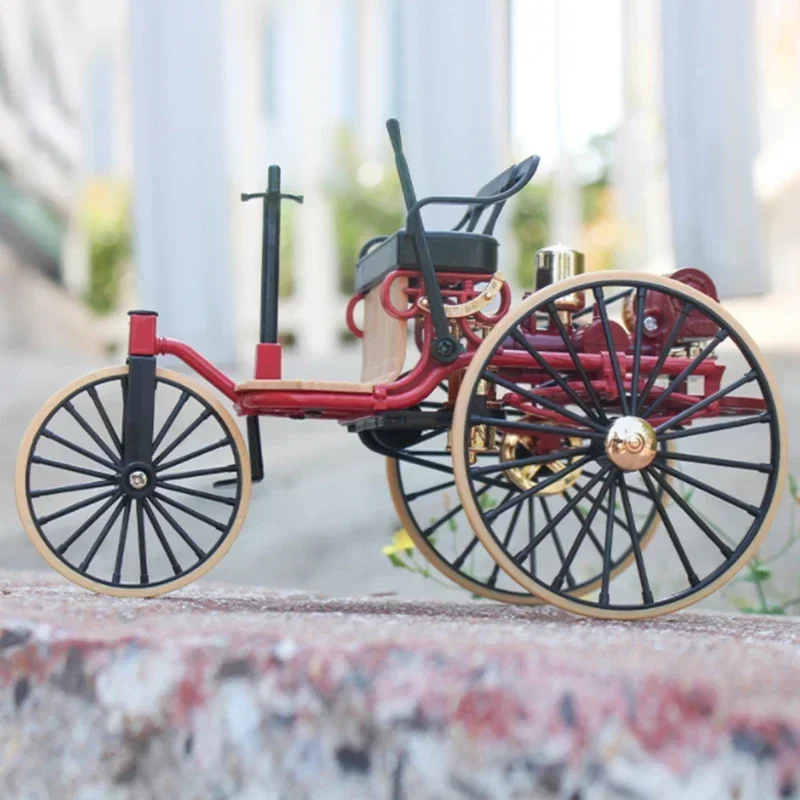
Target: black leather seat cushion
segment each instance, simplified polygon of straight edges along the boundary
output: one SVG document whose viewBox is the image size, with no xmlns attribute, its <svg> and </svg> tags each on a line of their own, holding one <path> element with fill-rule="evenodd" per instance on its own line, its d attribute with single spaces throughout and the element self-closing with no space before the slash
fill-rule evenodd
<svg viewBox="0 0 800 800">
<path fill-rule="evenodd" d="M 473 232 L 439 231 L 425 231 L 426 236 L 435 270 L 445 272 L 461 272 L 469 274 L 490 274 L 496 272 L 498 260 L 498 241 L 492 236 Z M 356 292 L 365 292 L 377 284 L 390 272 L 396 269 L 420 270 L 412 235 L 404 229 L 400 229 L 370 251 L 358 261 L 356 272 Z"/>
</svg>

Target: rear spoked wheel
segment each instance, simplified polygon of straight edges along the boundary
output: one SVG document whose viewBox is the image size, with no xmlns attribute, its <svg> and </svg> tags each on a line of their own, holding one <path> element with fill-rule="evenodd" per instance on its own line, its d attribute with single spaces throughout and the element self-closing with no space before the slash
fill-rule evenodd
<svg viewBox="0 0 800 800">
<path fill-rule="evenodd" d="M 438 572 L 474 595 L 501 602 L 525 605 L 542 604 L 540 599 L 524 590 L 501 569 L 478 539 L 465 512 L 457 491 L 446 428 L 425 432 L 419 441 L 405 449 L 405 459 L 386 458 L 387 481 L 398 518 L 419 552 Z M 503 541 L 508 548 L 522 548 L 535 534 L 567 501 L 575 490 L 564 484 L 547 487 L 542 494 L 518 505 L 514 513 L 504 518 Z M 476 491 L 477 501 L 486 512 L 511 499 L 519 490 L 517 483 L 544 481 L 551 473 L 548 464 L 541 469 L 523 469 L 486 476 Z M 633 503 L 641 550 L 648 545 L 660 523 L 656 506 L 641 488 Z M 591 574 L 569 572 L 567 588 L 572 595 L 579 596 L 595 591 L 601 584 L 601 569 Z M 618 554 L 611 565 L 610 576 L 612 580 L 629 568 L 634 561 L 633 549 L 629 547 Z M 511 449 L 523 456 L 524 445 L 510 435 L 501 439 L 500 451 Z M 440 411 L 445 407 L 443 401 L 426 401 L 426 410 Z M 655 494 L 662 504 L 668 503 L 668 496 L 660 488 Z M 488 452 L 479 459 L 481 466 L 492 462 L 493 456 Z M 538 573 L 535 555 L 527 562 L 533 574 Z M 574 513 L 581 515 L 583 506 Z"/>
<path fill-rule="evenodd" d="M 573 278 L 532 295 L 495 327 L 476 353 L 466 373 L 453 414 L 453 473 L 464 511 L 482 544 L 506 573 L 531 594 L 571 612 L 589 616 L 626 619 L 647 618 L 684 608 L 726 584 L 758 549 L 774 514 L 787 469 L 786 425 L 772 377 L 754 342 L 726 311 L 706 295 L 678 281 L 633 273 L 614 272 Z M 469 456 L 489 423 L 505 435 L 530 435 L 555 424 L 568 437 L 541 453 L 501 452 L 488 462 Z M 507 520 L 549 488 L 578 473 L 578 477 L 522 547 L 505 539 Z M 553 467 L 550 475 L 487 510 L 478 496 L 487 478 L 505 476 L 534 464 Z M 548 330 L 560 340 L 558 366 L 544 365 L 528 340 L 532 330 Z M 642 545 L 639 511 L 643 504 L 654 506 L 660 527 L 646 550 Z M 585 296 L 587 310 L 580 318 L 565 322 L 557 304 L 561 298 Z M 601 575 L 597 590 L 578 597 L 569 585 L 582 574 Z M 595 372 L 584 367 L 574 343 L 591 341 Z M 624 551 L 632 555 L 633 567 L 612 582 L 614 565 Z M 516 342 L 516 364 L 499 366 L 499 351 Z M 703 334 L 695 339 L 684 335 L 686 321 Z M 495 400 L 487 411 L 486 395 Z"/>
<path fill-rule="evenodd" d="M 70 580 L 86 588 L 117 596 L 152 596 L 175 590 L 203 575 L 221 559 L 235 539 L 244 520 L 250 497 L 249 463 L 244 443 L 234 420 L 211 393 L 178 373 L 156 369 L 152 442 L 143 461 L 125 461 L 128 366 L 100 370 L 77 380 L 60 391 L 43 407 L 26 432 L 18 456 L 15 490 L 19 514 L 26 532 L 48 563 Z M 215 485 L 220 479 L 226 480 L 225 487 Z"/>
</svg>

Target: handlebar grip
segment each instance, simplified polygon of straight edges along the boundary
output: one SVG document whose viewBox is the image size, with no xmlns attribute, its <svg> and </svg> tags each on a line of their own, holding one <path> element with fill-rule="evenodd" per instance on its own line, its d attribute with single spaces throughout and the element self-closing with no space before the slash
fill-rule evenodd
<svg viewBox="0 0 800 800">
<path fill-rule="evenodd" d="M 402 143 L 399 123 L 397 119 L 393 118 L 386 121 L 386 126 L 394 152 L 396 153 L 402 153 Z"/>
</svg>

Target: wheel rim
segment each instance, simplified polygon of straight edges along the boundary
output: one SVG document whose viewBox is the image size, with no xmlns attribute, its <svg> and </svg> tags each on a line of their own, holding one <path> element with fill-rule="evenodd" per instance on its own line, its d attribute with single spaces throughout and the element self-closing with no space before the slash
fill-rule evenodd
<svg viewBox="0 0 800 800">
<path fill-rule="evenodd" d="M 387 479 L 395 508 L 402 525 L 423 557 L 444 576 L 475 595 L 502 602 L 535 606 L 543 601 L 526 591 L 520 591 L 519 585 L 507 576 L 476 537 L 460 502 L 452 472 L 450 452 L 446 447 L 446 429 L 428 432 L 422 441 L 407 448 L 406 453 L 414 458 L 413 464 L 392 458 L 386 458 Z M 558 504 L 558 499 L 548 497 L 548 501 L 530 503 L 507 523 L 503 540 L 507 546 L 521 540 L 525 542 L 538 521 L 551 512 L 549 503 Z M 641 523 L 638 540 L 642 549 L 648 545 L 660 522 L 654 504 L 637 503 Z M 503 486 L 482 486 L 480 497 L 484 508 L 498 504 L 514 487 L 506 480 Z M 581 595 L 595 590 L 601 581 L 599 573 L 576 582 L 569 588 L 572 594 Z M 634 562 L 633 548 L 629 548 L 612 563 L 610 575 L 612 580 Z M 426 404 L 434 410 L 441 410 L 443 403 L 429 400 Z M 659 489 L 657 495 L 664 504 L 668 499 L 663 490 Z"/>
<path fill-rule="evenodd" d="M 463 383 L 454 414 L 453 460 L 458 489 L 467 514 L 482 542 L 510 577 L 542 599 L 583 615 L 629 618 L 652 616 L 694 603 L 727 582 L 756 550 L 769 526 L 786 473 L 786 445 L 782 406 L 770 386 L 771 376 L 752 340 L 723 308 L 695 289 L 675 281 L 630 273 L 614 273 L 609 275 L 579 276 L 535 294 L 493 330 L 473 359 Z M 515 505 L 486 513 L 475 501 L 475 468 L 466 463 L 470 431 L 481 415 L 475 413 L 478 380 L 494 381 L 506 394 L 520 388 L 532 395 L 531 383 L 515 384 L 502 369 L 493 374 L 484 372 L 504 342 L 513 341 L 521 323 L 539 313 L 552 321 L 555 302 L 561 295 L 585 290 L 597 308 L 598 326 L 606 337 L 614 334 L 617 313 L 611 300 L 620 286 L 647 307 L 652 297 L 666 297 L 689 315 L 699 314 L 714 323 L 725 335 L 704 340 L 701 352 L 685 358 L 686 374 L 672 376 L 660 387 L 642 365 L 659 366 L 655 351 L 647 353 L 643 321 L 631 331 L 631 351 L 623 366 L 611 355 L 614 389 L 623 386 L 625 401 L 603 413 L 594 402 L 588 387 L 577 392 L 590 414 L 570 397 L 561 408 L 562 420 L 585 431 L 584 448 L 573 448 L 597 477 L 591 485 L 630 522 L 632 480 L 640 480 L 650 498 L 660 490 L 669 494 L 671 505 L 658 511 L 663 523 L 657 546 L 635 555 L 638 598 L 629 587 L 612 590 L 607 563 L 600 566 L 607 575 L 597 597 L 576 598 L 564 592 L 563 562 L 553 575 L 533 577 L 520 560 L 520 551 L 510 552 L 495 529 Z M 726 339 L 725 368 L 718 400 L 742 388 L 764 401 L 765 413 L 714 418 L 685 429 L 680 425 L 698 410 L 696 400 L 684 400 L 699 365 Z M 624 469 L 605 452 L 606 432 L 617 417 L 626 416 L 656 420 L 667 417 L 655 427 L 659 443 L 671 440 L 679 449 L 670 455 L 673 467 L 657 455 L 642 471 Z M 748 431 L 747 460 L 712 455 L 729 430 Z M 570 567 L 584 551 L 600 511 L 591 521 L 568 536 L 562 549 Z M 602 563 L 608 542 L 614 548 L 626 533 L 606 514 L 600 533 Z M 656 566 L 666 575 L 661 559 L 669 557 L 683 573 L 684 586 L 676 589 L 656 574 Z M 555 525 L 539 529 L 531 553 L 536 551 L 572 512 L 555 512 Z M 719 473 L 744 475 L 734 495 L 719 488 Z M 559 377 L 570 376 L 570 387 L 586 386 L 576 368 L 559 371 Z M 539 396 L 529 404 L 541 412 L 552 411 Z M 726 524 L 724 531 L 713 521 L 721 506 Z M 666 487 L 666 477 L 676 478 L 682 488 Z M 731 507 L 740 515 L 731 530 Z M 664 342 L 671 349 L 676 344 L 663 332 Z M 742 374 L 737 377 L 733 368 L 739 361 Z M 698 495 L 687 502 L 686 489 Z M 551 387 L 558 382 L 548 373 Z M 707 449 L 697 452 L 700 441 Z M 671 408 L 680 399 L 683 406 Z M 720 557 L 712 562 L 715 549 Z"/>
<path fill-rule="evenodd" d="M 82 585 L 109 594 L 151 596 L 178 588 L 205 573 L 223 556 L 240 530 L 249 501 L 250 483 L 243 440 L 232 418 L 209 392 L 176 373 L 158 368 L 156 375 L 156 409 L 152 465 L 124 464 L 122 424 L 127 366 L 98 371 L 67 386 L 44 406 L 24 437 L 18 461 L 16 493 L 19 511 L 27 532 L 49 563 L 70 579 Z M 214 485 L 217 479 L 230 479 L 228 488 Z"/>
</svg>

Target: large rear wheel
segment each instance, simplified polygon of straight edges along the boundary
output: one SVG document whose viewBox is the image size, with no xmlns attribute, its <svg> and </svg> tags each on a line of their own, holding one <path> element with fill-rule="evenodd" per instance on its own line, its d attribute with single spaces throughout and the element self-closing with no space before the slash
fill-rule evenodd
<svg viewBox="0 0 800 800">
<path fill-rule="evenodd" d="M 691 605 L 727 583 L 757 550 L 772 521 L 788 467 L 785 418 L 769 369 L 752 339 L 724 309 L 705 294 L 674 280 L 633 273 L 616 272 L 576 277 L 535 293 L 497 324 L 476 353 L 466 373 L 453 414 L 453 474 L 464 511 L 482 544 L 505 572 L 531 594 L 574 613 L 598 617 L 632 619 L 652 617 Z M 529 435 L 546 430 L 555 418 L 567 437 L 557 447 L 535 454 L 515 453 L 476 462 L 473 443 L 484 438 L 487 424 L 507 433 Z M 506 521 L 548 489 L 577 475 L 569 490 L 522 547 L 505 540 Z M 485 509 L 479 499 L 486 481 L 532 465 L 554 467 L 549 477 L 517 491 L 501 504 Z M 573 344 L 590 335 L 585 322 L 593 324 L 594 343 L 606 341 L 595 353 L 611 372 L 587 375 Z M 641 547 L 636 508 L 643 502 L 654 504 L 663 526 L 646 551 Z M 558 370 L 530 348 L 527 333 L 547 329 L 560 338 Z M 584 296 L 589 306 L 583 320 L 565 322 L 557 304 L 560 299 Z M 526 350 L 531 360 L 518 369 L 496 366 L 498 352 L 515 341 L 519 359 Z M 570 589 L 578 574 L 599 574 L 599 591 L 579 597 Z M 622 551 L 632 550 L 635 567 L 612 583 L 612 567 Z M 631 330 L 630 352 L 615 352 L 623 325 Z M 684 335 L 687 319 L 693 330 L 705 332 L 697 345 Z M 493 398 L 491 416 L 487 412 L 486 395 Z M 543 369 L 549 391 L 540 388 Z M 664 363 L 679 365 L 669 374 Z"/>
</svg>

